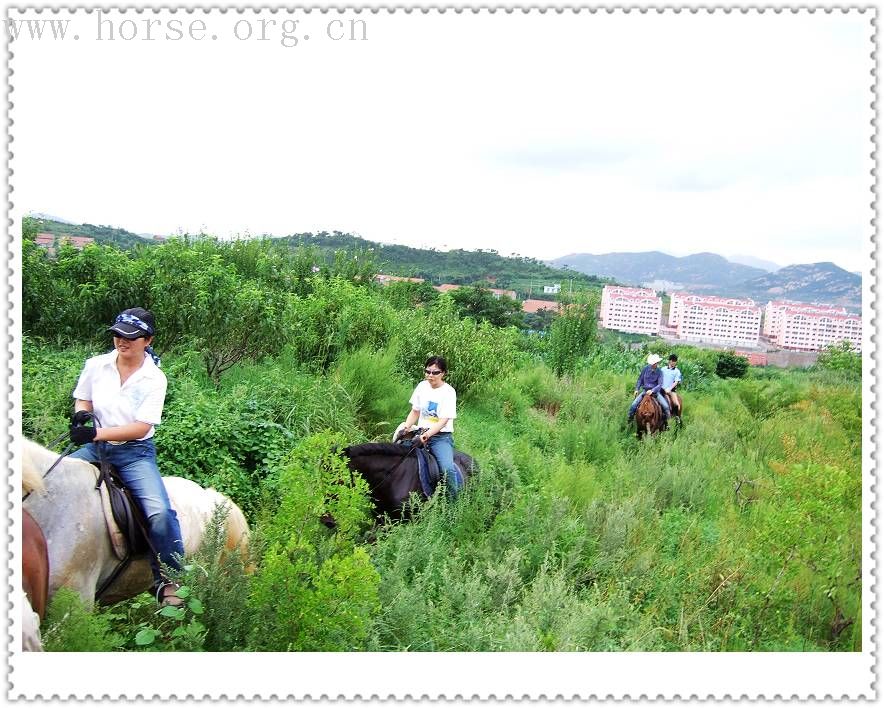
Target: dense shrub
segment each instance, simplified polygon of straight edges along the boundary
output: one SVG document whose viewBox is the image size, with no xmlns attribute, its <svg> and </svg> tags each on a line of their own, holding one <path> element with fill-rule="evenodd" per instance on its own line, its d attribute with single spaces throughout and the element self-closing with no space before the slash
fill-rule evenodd
<svg viewBox="0 0 884 708">
<path fill-rule="evenodd" d="M 486 322 L 478 324 L 471 319 L 459 319 L 451 299 L 443 295 L 428 312 L 415 313 L 406 320 L 397 332 L 399 370 L 406 379 L 421 380 L 425 359 L 435 354 L 445 357 L 448 363 L 449 371 L 446 381 L 456 389 L 459 398 L 468 399 L 479 384 L 512 372 L 516 359 L 515 342 L 519 335 L 515 328 L 499 329 Z"/>
<path fill-rule="evenodd" d="M 70 652 L 89 651 L 112 651 L 124 646 L 125 638 L 113 631 L 111 617 L 98 613 L 94 613 L 84 606 L 79 595 L 68 588 L 62 587 L 55 593 L 47 609 L 46 617 L 41 626 L 41 633 L 44 651 L 66 651 Z"/>
<path fill-rule="evenodd" d="M 745 375 L 749 367 L 748 359 L 742 356 L 737 355 L 733 352 L 726 351 L 719 353 L 715 370 L 716 375 L 722 378 L 741 378 Z"/>
<path fill-rule="evenodd" d="M 345 463 L 333 452 L 334 446 L 344 444 L 342 439 L 327 435 L 315 435 L 303 441 L 267 487 L 275 500 L 262 519 L 261 532 L 264 550 L 251 585 L 249 605 L 253 612 L 253 634 L 249 645 L 260 650 L 304 650 L 315 651 L 356 650 L 362 648 L 369 631 L 371 618 L 379 610 L 377 591 L 379 579 L 366 550 L 355 543 L 369 518 L 369 503 L 366 497 L 367 487 L 362 477 L 350 475 Z M 333 533 L 321 525 L 320 516 L 330 512 L 337 525 Z"/>
<path fill-rule="evenodd" d="M 300 361 L 322 370 L 338 359 L 343 353 L 363 347 L 379 349 L 386 345 L 393 333 L 394 317 L 391 307 L 380 300 L 369 289 L 357 287 L 345 279 L 334 278 L 327 280 L 317 280 L 311 293 L 305 297 L 289 297 L 281 321 L 277 323 L 277 335 L 291 347 Z"/>
<path fill-rule="evenodd" d="M 835 371 L 842 372 L 849 376 L 859 379 L 862 373 L 862 358 L 860 353 L 853 351 L 850 343 L 846 341 L 839 344 L 827 347 L 820 355 L 816 362 L 816 366 L 827 371 Z"/>
<path fill-rule="evenodd" d="M 596 344 L 598 296 L 594 293 L 578 297 L 572 302 L 562 301 L 562 311 L 552 323 L 549 334 L 548 353 L 550 366 L 558 376 L 574 373 L 580 358 L 589 354 Z"/>
</svg>

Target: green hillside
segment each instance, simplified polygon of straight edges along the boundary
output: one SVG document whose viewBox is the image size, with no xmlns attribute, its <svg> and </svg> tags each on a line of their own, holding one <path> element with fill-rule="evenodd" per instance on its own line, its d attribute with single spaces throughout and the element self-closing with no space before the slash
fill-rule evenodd
<svg viewBox="0 0 884 708">
<path fill-rule="evenodd" d="M 90 237 L 95 239 L 96 243 L 113 245 L 123 249 L 130 249 L 140 245 L 152 244 L 153 242 L 123 229 L 90 224 L 71 224 L 45 219 L 25 217 L 23 221 L 23 234 L 50 233 L 57 237 L 64 236 Z"/>
<path fill-rule="evenodd" d="M 492 250 L 467 251 L 459 249 L 446 252 L 373 242 L 347 233 L 325 231 L 317 233 L 300 233 L 272 239 L 293 249 L 309 246 L 326 255 L 326 262 L 333 263 L 335 251 L 359 252 L 372 256 L 377 271 L 392 275 L 423 278 L 433 284 L 451 283 L 460 285 L 479 284 L 489 287 L 517 290 L 519 297 L 533 297 L 541 299 L 555 299 L 552 295 L 543 295 L 543 286 L 559 283 L 564 290 L 572 289 L 599 288 L 607 280 L 568 269 L 553 268 L 533 258 L 521 257 L 505 257 Z M 88 224 L 73 225 L 50 220 L 25 217 L 23 228 L 24 232 L 93 237 L 98 244 L 109 244 L 125 250 L 156 243 L 122 229 Z"/>
<path fill-rule="evenodd" d="M 516 290 L 521 297 L 531 296 L 543 299 L 543 286 L 559 283 L 564 288 L 600 288 L 607 280 L 568 269 L 553 268 L 534 258 L 522 257 L 506 257 L 493 250 L 468 251 L 460 249 L 444 251 L 378 243 L 340 232 L 292 235 L 283 239 L 296 246 L 313 246 L 325 251 L 339 249 L 358 250 L 371 250 L 379 271 L 391 275 L 422 278 L 434 284 L 450 283 L 462 285 L 481 283 L 485 286 Z"/>
</svg>

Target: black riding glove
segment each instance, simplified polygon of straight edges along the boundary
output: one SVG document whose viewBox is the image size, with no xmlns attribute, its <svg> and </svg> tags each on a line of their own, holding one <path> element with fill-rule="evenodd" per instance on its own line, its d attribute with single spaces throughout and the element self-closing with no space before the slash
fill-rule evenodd
<svg viewBox="0 0 884 708">
<path fill-rule="evenodd" d="M 73 443 L 81 445 L 92 442 L 95 438 L 97 433 L 97 429 L 93 427 L 89 427 L 78 425 L 72 425 L 70 428 L 70 439 Z"/>
<path fill-rule="evenodd" d="M 78 410 L 73 414 L 71 419 L 72 425 L 77 426 L 81 426 L 88 422 L 93 420 L 93 416 L 92 412 L 85 410 Z"/>
</svg>

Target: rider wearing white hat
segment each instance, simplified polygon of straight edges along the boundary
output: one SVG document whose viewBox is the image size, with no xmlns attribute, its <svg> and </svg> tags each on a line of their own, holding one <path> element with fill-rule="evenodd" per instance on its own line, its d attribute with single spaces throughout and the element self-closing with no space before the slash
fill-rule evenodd
<svg viewBox="0 0 884 708">
<path fill-rule="evenodd" d="M 662 359 L 659 355 L 652 353 L 647 356 L 647 364 L 641 371 L 636 384 L 634 394 L 635 398 L 629 410 L 628 420 L 631 421 L 644 395 L 655 395 L 663 410 L 667 422 L 670 416 L 669 404 L 662 392 L 663 380 L 662 373 L 657 366 Z"/>
</svg>

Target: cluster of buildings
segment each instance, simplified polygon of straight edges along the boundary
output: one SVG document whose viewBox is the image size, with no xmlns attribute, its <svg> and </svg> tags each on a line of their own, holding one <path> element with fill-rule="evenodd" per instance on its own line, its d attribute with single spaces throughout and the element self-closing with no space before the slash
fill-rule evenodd
<svg viewBox="0 0 884 708">
<path fill-rule="evenodd" d="M 663 302 L 653 289 L 607 285 L 603 291 L 601 306 L 601 327 L 625 332 L 669 336 L 683 341 L 741 347 L 757 347 L 763 342 L 794 351 L 814 352 L 846 340 L 858 351 L 861 347 L 862 324 L 860 315 L 848 313 L 845 307 L 780 300 L 771 301 L 764 308 L 750 299 L 733 298 L 677 292 L 671 293 L 668 322 L 663 324 Z"/>
<path fill-rule="evenodd" d="M 51 256 L 55 254 L 56 240 L 58 240 L 59 244 L 67 242 L 76 248 L 80 250 L 87 245 L 94 243 L 94 238 L 66 235 L 57 236 L 51 233 L 40 233 L 36 235 L 34 240 L 37 245 L 47 249 Z"/>
</svg>

